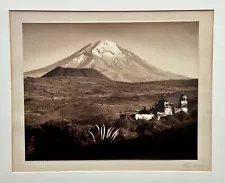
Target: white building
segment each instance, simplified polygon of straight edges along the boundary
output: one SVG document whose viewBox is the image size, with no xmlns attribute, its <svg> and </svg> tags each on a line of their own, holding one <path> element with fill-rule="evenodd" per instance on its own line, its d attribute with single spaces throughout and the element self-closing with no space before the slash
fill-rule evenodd
<svg viewBox="0 0 225 183">
<path fill-rule="evenodd" d="M 132 114 L 132 115 L 135 119 L 136 120 L 142 119 L 149 120 L 153 119 L 154 116 L 158 118 L 156 119 L 160 119 L 160 117 L 166 117 L 164 116 L 174 115 L 174 114 L 179 112 L 182 111 L 186 113 L 188 113 L 188 108 L 187 103 L 188 105 L 187 96 L 183 94 L 180 95 L 179 107 L 177 108 L 171 103 L 164 98 L 164 97 L 157 102 L 156 102 L 154 107 L 150 107 L 150 108 L 148 111 L 145 106 L 144 109 L 136 113 Z M 125 114 L 124 114 L 120 116 L 120 118 L 124 118 Z"/>
<path fill-rule="evenodd" d="M 151 120 L 154 116 L 154 114 L 135 114 L 135 118 L 136 120 L 140 119 Z"/>
</svg>

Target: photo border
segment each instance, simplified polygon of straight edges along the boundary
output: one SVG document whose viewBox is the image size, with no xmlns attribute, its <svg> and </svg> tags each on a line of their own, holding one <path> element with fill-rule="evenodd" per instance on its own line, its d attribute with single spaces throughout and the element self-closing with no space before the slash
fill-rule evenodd
<svg viewBox="0 0 225 183">
<path fill-rule="evenodd" d="M 53 171 L 211 171 L 211 124 L 212 72 L 213 18 L 213 10 L 189 11 L 185 11 L 10 11 L 11 50 L 12 105 L 13 139 L 13 172 L 20 172 Z M 199 106 L 201 106 L 198 111 L 198 160 L 168 160 L 164 161 L 150 160 L 118 160 L 70 161 L 33 161 L 25 162 L 24 124 L 23 85 L 23 59 L 22 36 L 22 23 L 91 23 L 146 22 L 186 22 L 195 21 L 199 22 L 199 85 L 198 90 Z"/>
</svg>

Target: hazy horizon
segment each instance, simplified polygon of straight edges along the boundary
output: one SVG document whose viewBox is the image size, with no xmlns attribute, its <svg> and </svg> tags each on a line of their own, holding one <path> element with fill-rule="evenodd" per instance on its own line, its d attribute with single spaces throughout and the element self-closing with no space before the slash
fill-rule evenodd
<svg viewBox="0 0 225 183">
<path fill-rule="evenodd" d="M 154 66 L 166 71 L 181 75 L 187 76 L 193 78 L 198 78 L 198 22 L 179 22 L 177 23 L 107 23 L 75 24 L 47 23 L 49 24 L 23 24 L 24 71 L 26 72 L 44 67 L 59 61 L 71 55 L 90 43 L 93 43 L 100 40 L 109 40 L 130 51 L 137 55 L 141 58 Z"/>
</svg>

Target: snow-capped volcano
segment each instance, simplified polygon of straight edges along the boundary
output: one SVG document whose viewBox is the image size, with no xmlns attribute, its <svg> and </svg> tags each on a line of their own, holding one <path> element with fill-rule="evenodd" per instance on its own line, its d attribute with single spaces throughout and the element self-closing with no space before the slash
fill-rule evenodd
<svg viewBox="0 0 225 183">
<path fill-rule="evenodd" d="M 90 68 L 95 69 L 102 73 L 109 78 L 113 80 L 119 81 L 134 82 L 139 82 L 159 80 L 178 79 L 185 79 L 186 77 L 167 72 L 159 69 L 149 64 L 145 61 L 140 58 L 133 53 L 119 46 L 115 43 L 111 41 L 107 40 L 102 40 L 95 43 L 90 44 L 86 46 L 72 55 L 54 64 L 31 72 L 25 73 L 26 76 L 40 76 L 58 67 L 67 68 Z"/>
<path fill-rule="evenodd" d="M 61 67 L 76 68 L 81 68 L 86 67 L 95 68 L 96 64 L 95 61 L 98 60 L 97 67 L 104 63 L 105 64 L 109 66 L 115 66 L 121 64 L 127 64 L 127 60 L 125 55 L 116 44 L 108 40 L 103 40 L 96 43 L 92 44 L 91 44 L 87 47 L 77 52 L 77 57 L 76 57 Z"/>
</svg>

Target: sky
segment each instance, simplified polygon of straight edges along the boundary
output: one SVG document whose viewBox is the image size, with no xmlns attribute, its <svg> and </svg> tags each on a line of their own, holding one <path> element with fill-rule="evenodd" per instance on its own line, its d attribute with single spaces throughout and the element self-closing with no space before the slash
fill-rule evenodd
<svg viewBox="0 0 225 183">
<path fill-rule="evenodd" d="M 67 57 L 89 44 L 102 40 L 109 40 L 130 51 L 137 55 L 144 60 L 157 67 L 166 71 L 187 76 L 193 78 L 198 78 L 198 22 L 164 22 L 156 23 L 150 22 L 152 23 L 73 23 L 69 24 L 61 23 L 35 23 L 23 24 L 23 38 L 24 72 L 29 71 L 47 66 Z"/>
</svg>

